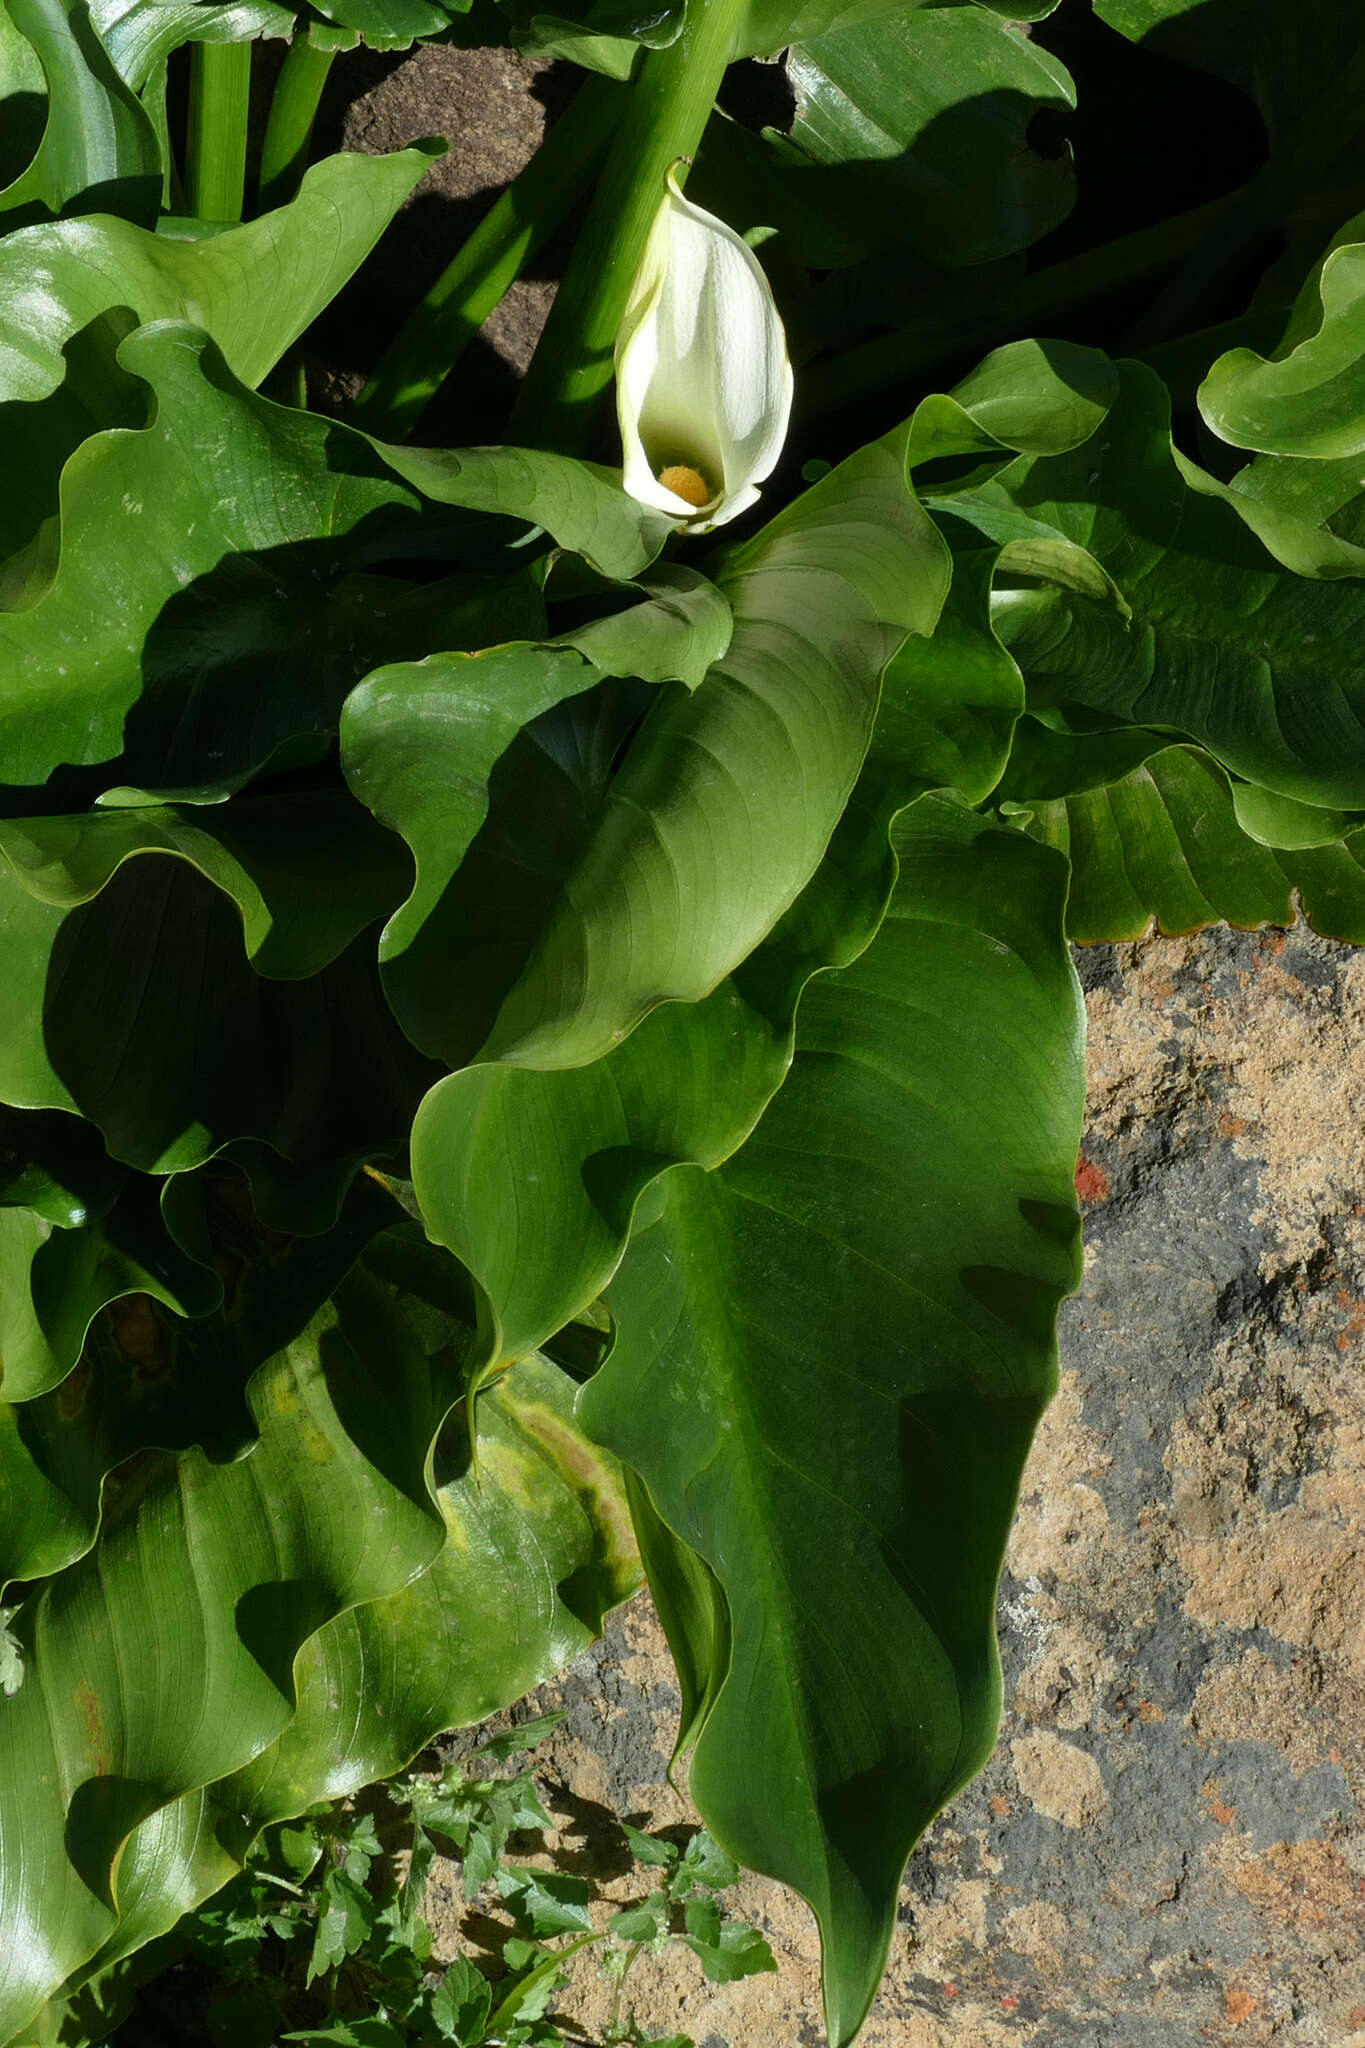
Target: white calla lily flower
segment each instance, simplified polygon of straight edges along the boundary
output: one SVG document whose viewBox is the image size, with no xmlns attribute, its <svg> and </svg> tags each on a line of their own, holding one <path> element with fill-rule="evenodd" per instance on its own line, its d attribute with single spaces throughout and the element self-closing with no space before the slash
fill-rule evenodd
<svg viewBox="0 0 1365 2048">
<path fill-rule="evenodd" d="M 789 420 L 794 385 L 783 328 L 766 277 L 751 249 L 732 228 L 686 199 L 670 170 L 665 195 L 651 229 L 627 305 L 615 354 L 624 489 L 637 500 L 672 517 L 678 526 L 702 534 L 751 507 L 779 459 Z"/>
</svg>

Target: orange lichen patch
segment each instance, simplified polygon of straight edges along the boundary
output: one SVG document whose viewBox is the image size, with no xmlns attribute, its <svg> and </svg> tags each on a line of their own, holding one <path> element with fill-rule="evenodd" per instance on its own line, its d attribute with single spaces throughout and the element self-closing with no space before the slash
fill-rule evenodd
<svg viewBox="0 0 1365 2048">
<path fill-rule="evenodd" d="M 1348 1910 L 1355 1916 L 1360 1913 L 1357 1884 L 1342 1854 L 1330 1843 L 1319 1838 L 1297 1842 L 1279 1842 L 1231 1873 L 1233 1885 L 1253 1904 L 1278 1919 L 1301 1928 L 1330 1925 Z"/>
<path fill-rule="evenodd" d="M 1075 1185 L 1077 1193 L 1083 1202 L 1093 1203 L 1107 1200 L 1110 1192 L 1109 1179 L 1103 1168 L 1092 1161 L 1083 1158 L 1078 1161 L 1075 1173 Z"/>
<path fill-rule="evenodd" d="M 1346 1351 L 1365 1334 L 1365 1298 L 1353 1295 L 1348 1288 L 1342 1287 L 1336 1291 L 1337 1305 L 1346 1318 L 1345 1327 L 1336 1337 L 1335 1344 L 1338 1351 Z"/>
<path fill-rule="evenodd" d="M 995 1794 L 990 1801 L 990 1808 L 993 1815 L 1002 1818 L 1010 1814 L 1012 1810 L 1012 1802 L 1002 1794 Z"/>
<path fill-rule="evenodd" d="M 1211 1777 L 1205 1781 L 1201 1789 L 1201 1796 L 1207 1804 L 1210 1815 L 1220 1826 L 1231 1827 L 1238 1821 L 1237 1810 L 1224 1802 L 1220 1796 L 1220 1785 L 1217 1777 Z"/>
<path fill-rule="evenodd" d="M 145 1381 L 160 1379 L 171 1367 L 173 1356 L 173 1342 L 171 1332 L 161 1318 L 151 1297 L 144 1293 L 135 1293 L 120 1298 L 108 1306 L 107 1312 L 114 1344 L 121 1358 L 133 1367 L 135 1379 Z"/>
<path fill-rule="evenodd" d="M 1166 1717 L 1164 1711 L 1150 1700 L 1142 1699 L 1137 1704 L 1137 1714 L 1140 1720 L 1147 1723 L 1163 1723 Z"/>
<path fill-rule="evenodd" d="M 1230 1989 L 1225 1994 L 1225 2017 L 1230 2026 L 1239 2026 L 1253 2015 L 1257 2008 L 1258 2001 L 1248 1992 L 1238 1989 Z"/>
<path fill-rule="evenodd" d="M 1220 1135 L 1226 1139 L 1244 1137 L 1252 1127 L 1248 1120 L 1225 1111 L 1219 1116 L 1218 1127 Z"/>
<path fill-rule="evenodd" d="M 663 487 L 693 506 L 699 509 L 711 503 L 715 493 L 702 473 L 691 466 L 680 464 L 670 464 L 659 473 L 658 480 Z"/>
</svg>

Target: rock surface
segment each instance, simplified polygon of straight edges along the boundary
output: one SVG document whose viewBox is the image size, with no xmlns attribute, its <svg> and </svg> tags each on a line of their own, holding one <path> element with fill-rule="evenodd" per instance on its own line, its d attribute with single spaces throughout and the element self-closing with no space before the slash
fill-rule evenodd
<svg viewBox="0 0 1365 2048">
<path fill-rule="evenodd" d="M 1216 932 L 1082 954 L 1091 1030 L 1089 1117 L 1077 1183 L 1088 1211 L 1086 1284 L 1062 1318 L 1062 1383 L 1028 1465 L 999 1608 L 1007 1714 L 993 1763 L 939 1820 L 911 1860 L 889 1975 L 863 2039 L 866 2048 L 1365 2048 L 1365 1835 L 1358 1804 L 1365 1777 L 1365 1207 L 1365 958 L 1299 929 L 1286 934 Z M 657 1828 L 689 1817 L 664 1780 L 678 1703 L 660 1633 L 644 1595 L 617 1619 L 604 1643 L 516 1714 L 564 1706 L 569 1718 L 548 1746 L 563 1860 L 627 1897 L 611 1811 Z M 818 1946 L 809 1914 L 775 1885 L 748 1879 L 735 1902 L 769 1932 L 781 1971 L 716 1988 L 686 1954 L 641 1962 L 630 1983 L 641 2023 L 717 2048 L 819 2044 Z M 586 1966 L 565 2009 L 600 2029 L 609 1995 Z M 458 1941 L 459 1896 L 446 1884 L 442 1940 Z"/>
</svg>

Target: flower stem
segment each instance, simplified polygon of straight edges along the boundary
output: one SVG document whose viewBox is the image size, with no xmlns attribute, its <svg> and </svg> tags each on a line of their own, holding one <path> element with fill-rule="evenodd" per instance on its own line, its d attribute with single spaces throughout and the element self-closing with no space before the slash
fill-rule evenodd
<svg viewBox="0 0 1365 2048">
<path fill-rule="evenodd" d="M 191 51 L 190 96 L 185 187 L 190 211 L 197 218 L 215 222 L 240 221 L 243 211 L 251 57 L 250 42 L 227 44 L 193 43 Z"/>
<path fill-rule="evenodd" d="M 597 401 L 612 379 L 615 342 L 631 284 L 651 225 L 664 195 L 666 172 L 677 159 L 695 154 L 735 43 L 744 0 L 690 0 L 679 39 L 665 49 L 645 51 L 630 90 L 594 200 L 512 416 L 511 437 L 521 442 L 580 454 L 591 444 Z"/>
<path fill-rule="evenodd" d="M 305 30 L 297 34 L 287 50 L 273 94 L 262 149 L 258 198 L 263 212 L 285 204 L 295 194 L 304 170 L 314 122 L 335 51 L 317 46 Z"/>
<path fill-rule="evenodd" d="M 404 439 L 477 332 L 524 267 L 564 219 L 606 150 L 622 94 L 619 84 L 597 74 L 587 80 L 524 170 L 488 211 L 390 345 L 348 415 L 348 423 L 387 441 Z"/>
</svg>

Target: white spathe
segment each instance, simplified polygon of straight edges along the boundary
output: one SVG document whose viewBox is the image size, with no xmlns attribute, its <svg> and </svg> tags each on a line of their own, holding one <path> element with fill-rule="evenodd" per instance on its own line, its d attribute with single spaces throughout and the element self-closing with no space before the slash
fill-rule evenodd
<svg viewBox="0 0 1365 2048">
<path fill-rule="evenodd" d="M 672 171 L 632 286 L 615 352 L 618 416 L 623 444 L 623 488 L 638 500 L 698 534 L 731 520 L 753 504 L 781 454 L 791 410 L 793 383 L 783 328 L 765 275 L 753 252 L 733 229 L 684 197 Z"/>
</svg>

